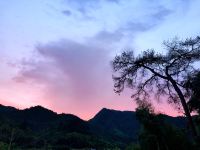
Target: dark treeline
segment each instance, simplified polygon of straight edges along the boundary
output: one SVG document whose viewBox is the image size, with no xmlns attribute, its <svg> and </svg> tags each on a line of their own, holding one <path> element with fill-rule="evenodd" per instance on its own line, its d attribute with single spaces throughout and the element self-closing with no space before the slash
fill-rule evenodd
<svg viewBox="0 0 200 150">
<path fill-rule="evenodd" d="M 104 108 L 89 121 L 85 121 L 73 115 L 63 114 L 58 114 L 42 107 L 38 106 L 23 110 L 19 110 L 12 107 L 8 107 L 1 105 L 0 108 L 0 149 L 61 149 L 65 150 L 74 148 L 78 149 L 85 148 L 93 148 L 101 150 L 104 149 L 120 149 L 133 148 L 132 143 L 135 143 L 139 148 L 139 142 L 145 142 L 140 140 L 146 138 L 153 136 L 155 137 L 158 135 L 153 132 L 157 129 L 158 124 L 160 129 L 166 130 L 164 123 L 174 135 L 176 130 L 182 136 L 184 140 L 188 138 L 187 131 L 185 127 L 186 121 L 184 117 L 172 117 L 164 115 L 156 115 L 151 111 L 145 111 L 145 113 L 139 113 L 144 111 L 139 107 L 136 112 L 126 111 L 119 111 L 106 109 Z M 142 125 L 147 121 L 152 122 L 149 129 L 148 124 Z M 149 130 L 153 129 L 151 134 L 146 128 L 146 126 Z M 173 140 L 178 140 L 175 136 Z M 151 120 L 149 119 L 155 117 L 155 119 Z M 159 137 L 163 134 L 159 133 Z M 147 142 L 146 144 L 151 144 Z M 155 120 L 155 122 L 151 121 Z"/>
<path fill-rule="evenodd" d="M 82 149 L 93 148 L 101 150 L 104 149 L 111 149 L 142 150 L 174 150 L 178 149 L 187 150 L 198 150 L 198 142 L 194 142 L 187 126 L 186 118 L 182 117 L 172 117 L 161 114 L 156 114 L 150 103 L 146 101 L 138 101 L 138 107 L 135 112 L 126 111 L 124 112 L 106 109 L 102 109 L 94 118 L 88 121 L 84 121 L 77 117 L 72 115 L 62 114 L 60 115 L 39 106 L 23 110 L 18 110 L 12 107 L 0 106 L 0 149 L 4 150 L 11 149 L 48 149 L 52 150 L 57 149 L 65 150 L 70 149 Z M 199 115 L 194 116 L 195 123 L 199 128 Z"/>
<path fill-rule="evenodd" d="M 141 101 L 143 102 L 138 102 L 140 103 L 136 111 L 136 115 L 142 126 L 136 143 L 134 143 L 128 146 L 126 150 L 175 150 L 179 149 L 184 150 L 199 150 L 200 148 L 200 141 L 197 139 L 193 140 L 192 135 L 189 133 L 188 128 L 178 128 L 172 125 L 165 122 L 165 120 L 162 115 L 156 114 L 155 114 L 154 110 L 151 105 L 146 101 Z M 200 119 L 200 115 L 197 115 L 192 117 L 194 118 L 196 127 L 200 127 L 200 124 L 198 120 Z"/>
<path fill-rule="evenodd" d="M 94 147 L 99 149 L 108 148 L 114 148 L 116 147 L 115 143 L 112 143 L 112 140 L 106 140 L 99 135 L 95 135 L 91 126 L 88 122 L 84 121 L 77 117 L 73 115 L 65 114 L 57 114 L 50 110 L 44 108 L 40 106 L 33 107 L 29 109 L 21 110 L 16 109 L 12 107 L 8 107 L 1 105 L 0 108 L 0 150 L 17 149 L 61 149 L 65 150 L 75 148 L 89 148 Z"/>
</svg>

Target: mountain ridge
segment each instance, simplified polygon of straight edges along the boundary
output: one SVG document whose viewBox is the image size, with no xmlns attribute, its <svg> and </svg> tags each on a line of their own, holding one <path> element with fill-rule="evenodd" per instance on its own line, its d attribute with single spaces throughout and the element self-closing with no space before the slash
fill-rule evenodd
<svg viewBox="0 0 200 150">
<path fill-rule="evenodd" d="M 11 106 L 0 104 L 0 112 L 2 107 L 5 109 L 5 108 L 8 109 L 12 109 L 13 111 L 15 110 L 24 111 L 37 109 L 41 109 L 50 111 L 58 115 L 72 115 L 77 117 L 81 119 L 81 120 L 88 121 L 92 120 L 98 113 L 105 111 L 121 112 L 124 113 L 122 112 L 127 113 L 125 112 L 131 113 L 136 111 L 126 110 L 120 110 L 108 108 L 104 107 L 97 112 L 94 116 L 87 120 L 80 117 L 74 114 L 70 113 L 66 113 L 62 112 L 63 113 L 57 113 L 57 112 L 50 109 L 41 105 L 37 105 L 28 107 L 29 108 L 24 108 L 22 109 Z M 167 116 L 174 118 L 181 118 L 185 116 L 172 116 L 165 114 L 159 113 L 159 114 Z"/>
<path fill-rule="evenodd" d="M 110 109 L 104 108 L 99 111 L 94 117 L 87 121 L 84 120 L 72 114 L 67 114 L 63 113 L 59 114 L 51 110 L 38 105 L 28 108 L 20 110 L 13 107 L 9 106 L 0 105 L 0 131 L 1 127 L 8 126 L 12 129 L 14 127 L 23 132 L 37 137 L 37 142 L 41 143 L 41 140 L 45 141 L 46 140 L 53 145 L 61 142 L 68 143 L 66 142 L 77 143 L 87 144 L 90 145 L 92 140 L 94 145 L 96 144 L 105 145 L 110 146 L 108 145 L 123 147 L 129 143 L 137 140 L 137 136 L 140 130 L 140 124 L 138 120 L 134 111 L 121 111 Z M 184 127 L 186 122 L 184 117 L 174 117 L 163 115 L 166 121 L 180 128 Z M 0 142 L 3 137 L 2 138 L 0 134 Z M 73 146 L 76 147 L 76 145 Z"/>
<path fill-rule="evenodd" d="M 4 118 L 14 120 L 21 122 L 28 122 L 31 124 L 36 124 L 34 125 L 36 126 L 32 128 L 37 128 L 38 123 L 40 127 L 41 123 L 43 128 L 49 126 L 49 125 L 61 123 L 72 122 L 77 122 L 91 129 L 96 134 L 97 134 L 96 130 L 97 131 L 102 135 L 109 134 L 113 134 L 116 132 L 122 132 L 129 136 L 134 135 L 136 135 L 140 127 L 140 125 L 137 119 L 134 111 L 124 111 L 105 108 L 103 108 L 92 118 L 88 120 L 84 120 L 77 116 L 73 114 L 60 113 L 60 114 L 39 105 L 30 107 L 31 108 L 20 109 L 14 108 L 16 107 L 6 106 L 0 104 L 0 114 L 1 118 Z M 185 127 L 186 122 L 186 118 L 184 117 L 179 117 L 181 116 L 174 117 L 163 114 L 158 114 L 165 118 L 166 122 L 170 122 L 169 123 L 181 128 Z M 108 130 L 109 132 L 106 131 Z"/>
</svg>

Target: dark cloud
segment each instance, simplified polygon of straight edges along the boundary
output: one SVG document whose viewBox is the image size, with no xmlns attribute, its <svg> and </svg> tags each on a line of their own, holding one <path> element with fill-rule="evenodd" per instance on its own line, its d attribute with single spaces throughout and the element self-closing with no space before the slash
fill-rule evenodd
<svg viewBox="0 0 200 150">
<path fill-rule="evenodd" d="M 125 23 L 125 25 L 120 27 L 116 30 L 111 32 L 112 31 L 103 30 L 99 32 L 95 35 L 95 39 L 98 41 L 105 43 L 109 43 L 118 42 L 125 36 L 128 34 L 132 34 L 132 37 L 141 32 L 144 32 L 149 30 L 160 24 L 165 18 L 165 17 L 171 13 L 172 12 L 164 8 L 159 11 L 155 13 L 150 15 L 151 16 L 147 16 L 148 20 L 143 22 L 139 22 L 138 20 L 128 21 L 130 22 Z"/>
<path fill-rule="evenodd" d="M 73 13 L 69 10 L 66 10 L 62 11 L 63 14 L 67 16 L 71 16 L 72 14 Z"/>
<path fill-rule="evenodd" d="M 121 0 L 106 0 L 108 1 L 117 3 Z"/>
<path fill-rule="evenodd" d="M 91 11 L 95 10 L 95 11 L 101 8 L 103 4 L 107 5 L 108 2 L 115 3 L 117 3 L 121 0 L 102 0 L 104 1 L 98 0 L 67 0 L 65 1 L 67 5 L 71 7 L 75 10 L 79 12 L 85 19 L 87 19 L 91 20 L 95 18 L 95 16 L 92 16 Z"/>
<path fill-rule="evenodd" d="M 109 32 L 105 30 L 101 31 L 95 35 L 95 39 L 98 41 L 105 43 L 110 43 L 110 44 L 114 42 L 118 42 L 117 41 L 119 42 L 124 35 L 122 30 L 117 30 L 113 32 Z"/>
<path fill-rule="evenodd" d="M 172 13 L 172 10 L 170 10 L 160 6 L 161 7 L 156 8 L 159 10 L 151 16 L 153 17 L 151 18 L 155 18 L 157 20 L 161 20 L 165 19 L 165 17 Z"/>
<path fill-rule="evenodd" d="M 153 27 L 155 26 L 151 25 L 147 24 L 149 23 L 139 23 L 129 22 L 131 23 L 127 23 L 124 27 L 121 27 L 116 30 L 111 32 L 112 31 L 103 30 L 99 32 L 94 36 L 96 37 L 92 37 L 91 40 L 96 40 L 98 42 L 105 44 L 110 43 L 108 44 L 112 44 L 118 42 L 126 36 L 127 36 L 127 33 L 133 35 L 131 36 L 135 36 L 137 33 L 142 32 L 149 30 Z"/>
<path fill-rule="evenodd" d="M 121 30 L 126 31 L 130 31 L 135 33 L 136 32 L 143 32 L 148 30 L 152 28 L 155 24 L 153 22 L 153 24 L 150 22 L 142 22 L 144 23 L 139 22 L 135 22 L 131 21 L 133 22 L 128 22 L 126 26 L 122 27 L 121 26 Z"/>
<path fill-rule="evenodd" d="M 107 85 L 107 77 L 111 78 L 111 74 L 108 76 L 105 75 L 109 73 L 108 69 L 110 69 L 108 56 L 108 52 L 98 46 L 94 46 L 90 43 L 86 44 L 81 44 L 73 41 L 67 40 L 61 40 L 57 42 L 53 42 L 46 44 L 42 44 L 38 45 L 36 49 L 40 58 L 41 56 L 43 60 L 38 61 L 30 60 L 23 61 L 21 65 L 23 66 L 19 73 L 15 78 L 15 81 L 22 82 L 28 82 L 45 85 L 47 89 L 49 95 L 54 95 L 55 99 L 61 99 L 68 98 L 80 100 L 81 99 L 86 99 L 90 100 L 93 98 L 97 97 L 104 85 Z"/>
<path fill-rule="evenodd" d="M 91 9 L 95 9 L 99 7 L 99 5 L 100 1 L 98 0 L 67 0 L 66 2 L 70 5 L 75 8 L 82 14 L 85 16 L 88 16 L 88 14 L 87 14 L 89 10 L 89 9 L 93 8 Z"/>
<path fill-rule="evenodd" d="M 128 22 L 126 26 L 122 27 L 122 30 L 126 31 L 143 32 L 149 30 L 158 25 L 163 21 L 164 21 L 166 17 L 172 13 L 172 11 L 163 7 L 159 7 L 159 8 L 156 12 L 148 14 L 147 12 L 147 15 L 143 18 L 142 22 L 137 20 Z"/>
</svg>

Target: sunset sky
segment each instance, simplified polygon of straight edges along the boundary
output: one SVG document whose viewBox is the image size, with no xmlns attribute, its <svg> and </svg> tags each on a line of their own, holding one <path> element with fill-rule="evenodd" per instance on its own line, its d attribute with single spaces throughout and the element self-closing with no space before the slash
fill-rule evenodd
<svg viewBox="0 0 200 150">
<path fill-rule="evenodd" d="M 149 48 L 153 48 L 157 51 L 164 53 L 162 42 L 173 38 L 176 36 L 182 39 L 189 37 L 194 37 L 200 34 L 200 0 L 104 0 L 0 0 L 0 95 L 0 104 L 13 106 L 21 109 L 37 105 L 41 105 L 60 113 L 72 113 L 84 119 L 89 119 L 104 107 L 112 109 L 125 110 L 133 110 L 136 106 L 133 100 L 130 98 L 131 92 L 127 90 L 119 96 L 113 92 L 112 69 L 110 63 L 114 56 L 124 50 L 133 50 L 136 55 Z M 177 115 L 177 112 L 171 107 L 162 102 L 155 106 L 158 111 L 166 113 L 170 115 Z"/>
</svg>

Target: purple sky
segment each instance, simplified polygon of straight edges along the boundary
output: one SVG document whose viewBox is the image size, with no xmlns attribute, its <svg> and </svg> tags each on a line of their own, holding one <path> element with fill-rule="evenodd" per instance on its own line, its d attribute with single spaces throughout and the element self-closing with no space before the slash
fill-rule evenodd
<svg viewBox="0 0 200 150">
<path fill-rule="evenodd" d="M 196 0 L 131 0 L 31 0 L 1 0 L 0 3 L 0 69 L 1 73 L 0 78 L 0 103 L 7 105 L 11 105 L 20 108 L 24 108 L 36 105 L 41 105 L 58 112 L 72 113 L 84 119 L 89 119 L 98 111 L 104 107 L 123 110 L 134 110 L 135 106 L 134 102 L 130 97 L 131 93 L 127 90 L 119 96 L 113 92 L 112 70 L 110 63 L 114 56 L 124 50 L 133 50 L 135 54 L 139 54 L 140 52 L 149 48 L 153 48 L 160 52 L 165 52 L 162 48 L 162 42 L 176 36 L 182 39 L 199 35 L 200 31 L 200 23 L 199 19 L 200 15 L 200 1 Z M 157 110 L 172 115 L 177 115 L 173 108 L 162 102 L 154 105 L 156 105 Z"/>
</svg>

